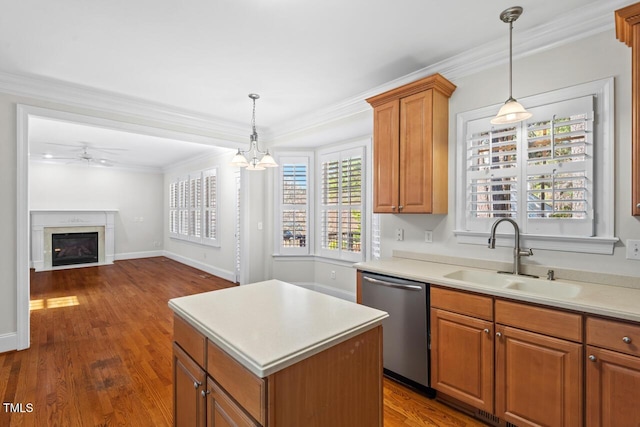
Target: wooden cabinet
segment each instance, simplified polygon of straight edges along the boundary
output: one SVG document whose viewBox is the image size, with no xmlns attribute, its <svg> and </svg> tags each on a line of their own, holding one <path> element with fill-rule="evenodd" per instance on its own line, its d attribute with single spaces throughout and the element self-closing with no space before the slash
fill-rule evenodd
<svg viewBox="0 0 640 427">
<path fill-rule="evenodd" d="M 588 317 L 586 323 L 586 356 L 586 418 L 588 427 L 612 427 L 637 426 L 640 419 L 640 407 L 638 403 L 640 399 L 640 325 L 594 317 Z"/>
<path fill-rule="evenodd" d="M 431 292 L 431 355 L 432 359 L 431 386 L 438 391 L 481 410 L 492 413 L 494 405 L 493 394 L 494 381 L 493 310 L 492 298 L 432 287 Z"/>
<path fill-rule="evenodd" d="M 174 426 L 292 427 L 305 426 L 313 427 L 336 426 L 382 426 L 382 327 L 378 326 L 301 360 L 264 378 L 258 377 L 176 315 L 174 321 Z"/>
<path fill-rule="evenodd" d="M 528 304 L 517 303 L 491 297 L 437 287 L 431 287 L 431 357 L 432 387 L 449 397 L 480 410 L 484 418 L 489 413 L 517 426 L 581 426 L 583 419 L 583 351 L 582 338 L 583 332 L 582 315 Z"/>
<path fill-rule="evenodd" d="M 173 345 L 173 373 L 174 395 L 174 426 L 179 427 L 205 427 L 205 421 L 206 411 L 205 402 L 202 393 L 205 389 L 206 379 L 206 372 L 186 353 L 175 343 Z"/>
<path fill-rule="evenodd" d="M 632 192 L 632 215 L 640 215 L 640 2 L 615 11 L 616 31 L 616 35 L 619 40 L 632 48 L 632 158 L 631 162 L 632 170 L 631 178 L 632 182 L 631 186 Z"/>
<path fill-rule="evenodd" d="M 446 213 L 448 208 L 448 100 L 455 89 L 454 85 L 439 74 L 435 74 L 404 86 L 367 99 L 374 109 L 374 141 L 373 145 L 374 177 L 374 213 Z"/>
<path fill-rule="evenodd" d="M 496 337 L 495 345 L 496 365 L 496 397 L 495 414 L 500 418 L 519 426 L 582 426 L 582 401 L 582 315 L 508 301 L 496 300 L 495 305 Z"/>
</svg>

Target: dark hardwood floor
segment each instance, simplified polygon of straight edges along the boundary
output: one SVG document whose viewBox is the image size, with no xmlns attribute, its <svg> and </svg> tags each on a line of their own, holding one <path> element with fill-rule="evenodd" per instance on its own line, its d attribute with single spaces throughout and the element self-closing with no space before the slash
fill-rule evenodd
<svg viewBox="0 0 640 427">
<path fill-rule="evenodd" d="M 165 258 L 160 257 L 116 262 L 108 266 L 31 273 L 31 347 L 27 350 L 0 354 L 0 426 L 172 426 L 172 313 L 166 304 L 170 298 L 229 287 L 235 284 Z M 385 379 L 385 427 L 402 426 L 479 426 L 483 424 Z"/>
</svg>

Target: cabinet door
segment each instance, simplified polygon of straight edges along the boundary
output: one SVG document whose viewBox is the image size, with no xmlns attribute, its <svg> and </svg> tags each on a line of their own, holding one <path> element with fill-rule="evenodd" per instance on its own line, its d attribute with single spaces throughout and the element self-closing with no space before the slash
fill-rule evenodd
<svg viewBox="0 0 640 427">
<path fill-rule="evenodd" d="M 558 426 L 569 427 L 582 425 L 582 345 L 567 341 L 496 324 L 496 416 L 519 426 Z"/>
<path fill-rule="evenodd" d="M 217 383 L 208 377 L 207 384 L 207 427 L 259 427 L 259 424 L 254 421 L 231 399 Z"/>
<path fill-rule="evenodd" d="M 433 90 L 428 90 L 400 99 L 400 199 L 399 211 L 406 213 L 432 213 L 433 159 Z"/>
<path fill-rule="evenodd" d="M 374 166 L 374 213 L 397 213 L 398 202 L 399 177 L 399 100 L 396 99 L 374 108 L 374 142 L 373 146 Z"/>
<path fill-rule="evenodd" d="M 638 426 L 640 422 L 640 364 L 640 358 L 593 347 L 587 345 L 586 378 L 586 426 L 591 427 L 609 427 Z"/>
<path fill-rule="evenodd" d="M 204 427 L 206 421 L 205 417 L 206 405 L 202 394 L 205 389 L 206 375 L 205 371 L 196 364 L 179 346 L 174 343 L 173 348 L 174 419 L 174 427 Z"/>
<path fill-rule="evenodd" d="M 489 413 L 493 413 L 493 323 L 467 316 L 432 308 L 431 313 L 431 328 L 432 358 L 431 363 L 432 387 L 441 392 Z"/>
</svg>

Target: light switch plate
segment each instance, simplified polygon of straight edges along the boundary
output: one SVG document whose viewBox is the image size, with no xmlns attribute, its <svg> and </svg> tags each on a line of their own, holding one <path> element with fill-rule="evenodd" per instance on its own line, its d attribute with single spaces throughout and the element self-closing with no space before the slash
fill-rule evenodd
<svg viewBox="0 0 640 427">
<path fill-rule="evenodd" d="M 433 231 L 429 230 L 425 230 L 425 242 L 428 243 L 432 243 L 433 241 Z"/>
<path fill-rule="evenodd" d="M 404 239 L 404 229 L 400 228 L 397 228 L 396 231 L 396 240 L 399 241 L 403 241 Z"/>
<path fill-rule="evenodd" d="M 627 251 L 626 257 L 627 259 L 636 260 L 640 260 L 640 240 L 633 240 L 629 239 L 626 241 Z"/>
</svg>

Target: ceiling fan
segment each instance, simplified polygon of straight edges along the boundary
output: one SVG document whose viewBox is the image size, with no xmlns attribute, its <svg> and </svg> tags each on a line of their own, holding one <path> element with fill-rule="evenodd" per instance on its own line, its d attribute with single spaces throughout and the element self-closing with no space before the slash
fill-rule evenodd
<svg viewBox="0 0 640 427">
<path fill-rule="evenodd" d="M 55 143 L 45 143 L 47 144 L 68 147 L 72 147 L 72 150 L 78 153 L 72 156 L 59 156 L 49 153 L 44 153 L 43 158 L 50 160 L 68 160 L 67 164 L 74 163 L 84 163 L 90 165 L 112 166 L 117 163 L 111 159 L 103 157 L 98 157 L 90 152 L 102 152 L 107 154 L 116 155 L 118 151 L 128 151 L 122 148 L 104 147 L 93 146 L 90 144 L 82 141 L 78 147 L 78 145 Z"/>
</svg>

